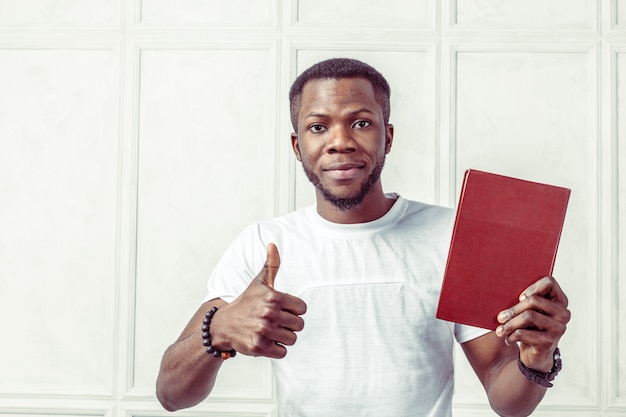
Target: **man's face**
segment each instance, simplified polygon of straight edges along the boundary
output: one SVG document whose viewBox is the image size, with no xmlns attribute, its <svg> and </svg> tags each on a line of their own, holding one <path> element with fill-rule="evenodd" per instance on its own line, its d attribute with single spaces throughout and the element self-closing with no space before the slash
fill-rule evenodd
<svg viewBox="0 0 626 417">
<path fill-rule="evenodd" d="M 308 82 L 303 89 L 298 119 L 298 132 L 292 135 L 292 145 L 297 158 L 301 162 L 308 179 L 316 186 L 317 194 L 340 210 L 350 210 L 359 206 L 365 197 L 379 181 L 386 154 L 390 151 L 393 135 L 393 126 L 384 124 L 382 108 L 375 98 L 373 87 L 368 80 L 361 78 L 344 78 L 316 80 Z"/>
</svg>

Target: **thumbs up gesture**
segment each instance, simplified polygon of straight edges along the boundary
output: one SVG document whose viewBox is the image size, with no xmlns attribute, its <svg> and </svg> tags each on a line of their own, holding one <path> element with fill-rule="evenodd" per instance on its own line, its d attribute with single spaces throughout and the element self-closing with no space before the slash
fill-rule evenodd
<svg viewBox="0 0 626 417">
<path fill-rule="evenodd" d="M 272 358 L 283 358 L 287 352 L 286 346 L 291 346 L 295 344 L 297 337 L 295 332 L 301 331 L 304 326 L 304 321 L 301 316 L 306 312 L 306 304 L 300 298 L 274 290 L 274 282 L 280 266 L 280 258 L 278 250 L 274 244 L 270 243 L 267 248 L 267 258 L 262 270 L 256 276 L 245 291 L 236 299 L 232 303 L 224 305 L 214 317 L 211 328 L 214 347 L 223 350 L 235 349 L 239 353 L 252 356 L 264 356 Z"/>
</svg>

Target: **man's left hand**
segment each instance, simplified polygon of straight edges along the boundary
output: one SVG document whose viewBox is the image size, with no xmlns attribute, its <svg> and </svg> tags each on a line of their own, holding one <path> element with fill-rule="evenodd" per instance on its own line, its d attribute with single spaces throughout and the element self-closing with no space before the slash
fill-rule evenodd
<svg viewBox="0 0 626 417">
<path fill-rule="evenodd" d="M 504 340 L 507 345 L 519 342 L 521 360 L 527 367 L 540 372 L 547 372 L 553 367 L 553 355 L 560 339 L 565 332 L 566 326 L 570 319 L 572 313 L 567 309 L 568 303 L 568 298 L 553 277 L 544 277 L 527 288 L 519 297 L 520 302 L 514 306 L 499 313 L 497 319 L 501 324 L 496 330 L 496 335 Z"/>
</svg>

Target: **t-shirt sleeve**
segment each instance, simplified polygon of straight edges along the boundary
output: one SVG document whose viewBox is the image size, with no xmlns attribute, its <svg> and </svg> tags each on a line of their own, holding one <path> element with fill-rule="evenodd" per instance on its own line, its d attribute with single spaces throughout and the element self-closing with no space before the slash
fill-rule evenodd
<svg viewBox="0 0 626 417">
<path fill-rule="evenodd" d="M 455 323 L 454 328 L 455 337 L 458 343 L 462 344 L 486 334 L 490 332 L 491 330 L 486 329 L 467 325 Z"/>
<path fill-rule="evenodd" d="M 257 224 L 253 224 L 244 229 L 240 234 L 230 245 L 226 250 L 216 265 L 209 278 L 207 286 L 208 291 L 202 302 L 205 302 L 217 298 L 219 298 L 229 303 L 238 297 L 248 286 L 261 269 L 265 260 L 266 254 L 263 243 L 259 237 L 259 229 Z"/>
</svg>

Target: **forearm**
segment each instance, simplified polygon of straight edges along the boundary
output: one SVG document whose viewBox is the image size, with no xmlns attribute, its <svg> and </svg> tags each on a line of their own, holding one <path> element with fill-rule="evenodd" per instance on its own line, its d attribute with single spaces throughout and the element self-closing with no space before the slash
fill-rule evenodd
<svg viewBox="0 0 626 417">
<path fill-rule="evenodd" d="M 519 370 L 517 362 L 517 358 L 508 360 L 500 366 L 489 385 L 487 393 L 492 409 L 501 416 L 506 417 L 524 417 L 530 415 L 545 395 L 546 388 L 534 382 L 529 381 Z"/>
<path fill-rule="evenodd" d="M 212 390 L 220 367 L 223 361 L 208 354 L 203 347 L 202 343 L 201 330 L 199 329 L 184 339 L 180 340 L 168 348 L 163 357 L 159 374 L 157 380 L 157 397 L 166 410 L 173 411 L 194 406 L 206 398 Z"/>
</svg>

